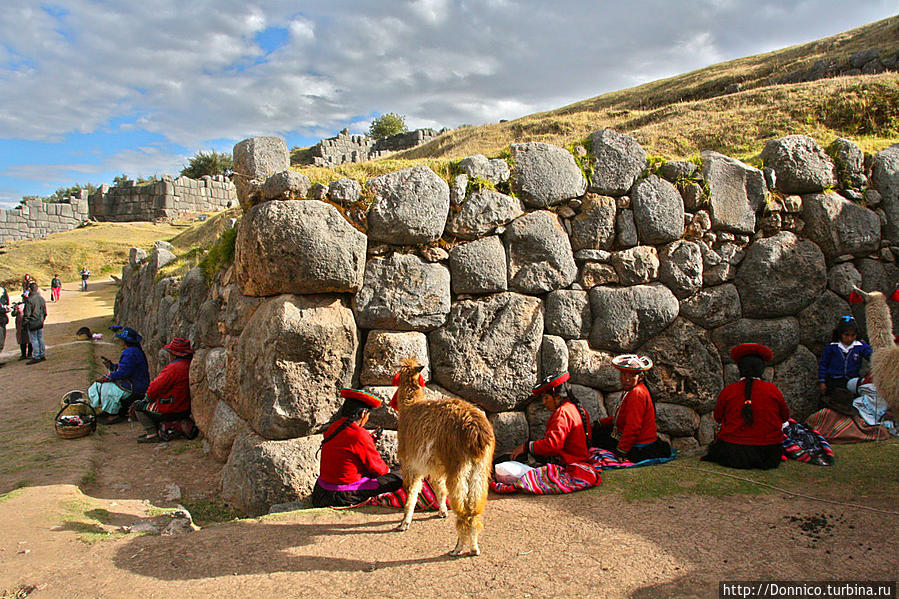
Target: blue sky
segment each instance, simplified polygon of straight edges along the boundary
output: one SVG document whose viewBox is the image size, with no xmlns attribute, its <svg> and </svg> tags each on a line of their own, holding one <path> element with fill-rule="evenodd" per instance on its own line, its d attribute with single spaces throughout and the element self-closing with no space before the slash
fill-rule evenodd
<svg viewBox="0 0 899 599">
<path fill-rule="evenodd" d="M 558 3 L 508 0 L 321 1 L 149 0 L 17 0 L 0 11 L 0 206 L 15 205 L 23 195 L 48 195 L 60 187 L 88 183 L 108 183 L 121 172 L 133 177 L 176 172 L 199 150 L 230 152 L 235 142 L 254 135 L 280 135 L 291 145 L 309 145 L 344 128 L 363 133 L 373 117 L 386 112 L 402 113 L 411 127 L 451 127 L 510 119 L 723 61 L 812 40 L 891 16 L 896 12 L 895 0 L 824 1 L 722 0 L 651 1 L 639 3 L 581 0 Z"/>
</svg>

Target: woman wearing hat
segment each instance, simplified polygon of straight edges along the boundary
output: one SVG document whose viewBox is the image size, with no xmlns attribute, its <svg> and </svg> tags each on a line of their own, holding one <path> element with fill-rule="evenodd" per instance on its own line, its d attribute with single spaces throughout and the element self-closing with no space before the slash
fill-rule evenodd
<svg viewBox="0 0 899 599">
<path fill-rule="evenodd" d="M 87 390 L 92 407 L 99 407 L 105 412 L 114 416 L 114 418 L 103 422 L 110 424 L 121 420 L 126 410 L 126 403 L 129 398 L 144 395 L 149 383 L 149 374 L 147 360 L 141 346 L 142 338 L 136 331 L 128 327 L 123 327 L 114 337 L 125 345 L 117 364 L 104 357 L 102 359 L 108 371 L 106 375 L 97 379 Z"/>
<path fill-rule="evenodd" d="M 146 398 L 134 402 L 134 414 L 147 433 L 136 440 L 140 443 L 156 443 L 164 440 L 158 433 L 158 427 L 161 422 L 185 420 L 190 418 L 190 401 L 189 372 L 193 353 L 190 342 L 183 338 L 173 338 L 171 342 L 163 347 L 173 358 L 152 381 L 146 391 Z"/>
<path fill-rule="evenodd" d="M 569 465 L 588 461 L 590 455 L 588 445 L 591 432 L 591 423 L 588 413 L 570 395 L 567 383 L 571 375 L 567 372 L 560 375 L 553 375 L 546 378 L 532 390 L 532 395 L 541 401 L 546 409 L 552 412 L 547 424 L 544 438 L 536 441 L 527 442 L 516 448 L 510 454 L 511 460 L 517 460 L 523 456 L 531 455 L 540 463 L 558 462 L 562 465 Z"/>
<path fill-rule="evenodd" d="M 773 357 L 773 352 L 764 345 L 745 343 L 732 348 L 730 355 L 739 368 L 741 379 L 725 387 L 719 395 L 714 411 L 714 418 L 720 425 L 716 440 L 709 446 L 708 454 L 702 460 L 715 462 L 728 467 L 745 469 L 752 468 L 769 469 L 778 467 L 783 453 L 783 440 L 782 423 L 789 418 L 789 410 L 782 394 L 775 384 L 760 379 L 766 365 Z"/>
<path fill-rule="evenodd" d="M 644 383 L 645 374 L 654 365 L 649 357 L 632 354 L 618 355 L 611 362 L 618 371 L 622 387 L 625 393 L 613 417 L 603 418 L 594 425 L 594 446 L 614 452 L 632 462 L 640 462 L 648 459 L 667 458 L 671 456 L 671 448 L 669 444 L 658 438 L 656 425 L 654 405 L 649 391 Z"/>
<path fill-rule="evenodd" d="M 364 428 L 369 419 L 370 411 L 382 405 L 380 399 L 366 391 L 344 388 L 340 393 L 344 400 L 338 418 L 328 429 L 321 444 L 320 473 L 311 496 L 313 507 L 344 506 L 357 505 L 374 496 L 398 490 L 402 485 L 401 477 L 391 472 L 378 452 L 372 434 Z"/>
</svg>

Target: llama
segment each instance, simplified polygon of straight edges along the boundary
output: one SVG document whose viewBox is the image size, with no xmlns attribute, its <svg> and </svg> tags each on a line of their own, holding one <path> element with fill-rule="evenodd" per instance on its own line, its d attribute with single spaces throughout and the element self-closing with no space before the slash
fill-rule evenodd
<svg viewBox="0 0 899 599">
<path fill-rule="evenodd" d="M 423 368 L 414 358 L 404 360 L 399 375 L 396 407 L 398 414 L 398 447 L 397 456 L 401 464 L 403 479 L 408 495 L 404 508 L 404 518 L 396 530 L 405 531 L 409 527 L 424 477 L 428 477 L 435 492 L 442 518 L 447 516 L 446 500 L 449 495 L 450 505 L 456 516 L 457 543 L 450 555 L 459 556 L 469 547 L 472 555 L 480 555 L 477 539 L 483 526 L 482 517 L 488 494 L 488 484 L 495 445 L 494 432 L 484 413 L 470 403 L 457 399 L 448 398 L 433 400 L 424 399 L 423 382 L 419 374 Z"/>
<path fill-rule="evenodd" d="M 871 365 L 872 376 L 878 395 L 882 398 L 893 413 L 899 413 L 899 347 L 894 340 L 892 320 L 889 308 L 884 294 L 877 291 L 865 292 L 855 286 L 855 292 L 864 298 L 867 329 L 871 347 L 873 351 Z"/>
</svg>

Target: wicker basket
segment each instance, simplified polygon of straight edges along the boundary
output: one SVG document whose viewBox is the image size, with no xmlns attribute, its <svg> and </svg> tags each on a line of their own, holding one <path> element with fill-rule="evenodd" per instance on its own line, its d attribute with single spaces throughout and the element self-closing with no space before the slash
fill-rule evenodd
<svg viewBox="0 0 899 599">
<path fill-rule="evenodd" d="M 92 433 L 96 430 L 97 422 L 97 417 L 94 408 L 87 402 L 82 399 L 83 393 L 77 390 L 70 392 L 63 396 L 62 406 L 54 419 L 54 423 L 57 435 L 63 439 L 74 439 L 86 436 Z M 64 424 L 60 419 L 67 412 L 74 413 L 82 418 L 84 424 L 74 425 Z"/>
</svg>

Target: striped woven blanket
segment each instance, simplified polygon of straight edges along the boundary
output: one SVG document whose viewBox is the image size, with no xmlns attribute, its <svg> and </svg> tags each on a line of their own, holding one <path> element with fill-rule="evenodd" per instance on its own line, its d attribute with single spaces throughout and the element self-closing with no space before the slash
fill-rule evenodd
<svg viewBox="0 0 899 599">
<path fill-rule="evenodd" d="M 363 504 L 381 507 L 403 509 L 407 498 L 407 494 L 405 489 L 401 488 L 394 492 L 385 493 L 371 498 Z M 434 492 L 426 479 L 424 482 L 416 504 L 415 511 L 434 511 L 438 510 L 438 503 Z"/>
<path fill-rule="evenodd" d="M 810 415 L 805 421 L 808 425 L 819 432 L 832 443 L 848 443 L 885 440 L 890 438 L 890 434 L 886 427 L 879 425 L 869 425 L 858 414 L 852 417 L 843 415 L 830 409 L 825 408 Z"/>
<path fill-rule="evenodd" d="M 834 453 L 828 441 L 817 430 L 808 427 L 790 418 L 784 426 L 783 459 L 794 459 L 802 462 L 825 466 L 834 465 Z"/>
</svg>

